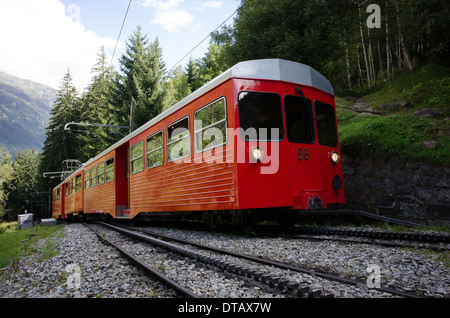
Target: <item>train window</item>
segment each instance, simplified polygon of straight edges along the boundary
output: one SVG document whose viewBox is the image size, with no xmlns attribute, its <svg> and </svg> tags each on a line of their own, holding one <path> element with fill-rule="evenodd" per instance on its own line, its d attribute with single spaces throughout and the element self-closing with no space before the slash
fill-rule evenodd
<svg viewBox="0 0 450 318">
<path fill-rule="evenodd" d="M 131 173 L 133 174 L 141 172 L 144 170 L 144 145 L 143 141 L 141 141 L 131 147 Z"/>
<path fill-rule="evenodd" d="M 104 173 L 105 167 L 105 163 L 103 162 L 98 165 L 97 174 L 97 182 L 99 186 L 104 184 L 105 178 Z"/>
<path fill-rule="evenodd" d="M 163 136 L 163 131 L 160 131 L 156 133 L 147 138 L 147 169 L 151 169 L 162 165 L 164 161 L 163 137 Z"/>
<path fill-rule="evenodd" d="M 315 139 L 312 111 L 312 105 L 310 99 L 302 97 L 290 95 L 285 95 L 285 105 L 286 123 L 287 137 L 290 142 L 305 143 L 313 143 Z"/>
<path fill-rule="evenodd" d="M 196 111 L 194 119 L 195 143 L 196 152 L 201 152 L 223 145 L 227 143 L 227 129 L 226 106 L 225 98 L 222 98 Z"/>
<path fill-rule="evenodd" d="M 186 157 L 190 155 L 190 137 L 189 118 L 185 116 L 185 118 L 169 126 L 167 129 L 168 138 L 167 143 L 167 149 L 168 153 L 167 157 L 169 162 L 170 162 Z"/>
<path fill-rule="evenodd" d="M 79 176 L 76 176 L 76 192 L 80 192 L 82 188 L 82 186 L 81 175 L 77 175 Z"/>
<path fill-rule="evenodd" d="M 114 179 L 114 156 L 106 161 L 106 181 L 107 183 L 113 181 Z"/>
<path fill-rule="evenodd" d="M 96 182 L 97 172 L 96 173 L 97 168 L 96 166 L 91 169 L 90 177 L 91 175 L 91 180 L 90 184 L 91 188 L 92 188 L 96 186 Z"/>
<path fill-rule="evenodd" d="M 71 194 L 73 194 L 75 192 L 76 186 L 75 178 L 73 178 L 72 181 L 71 190 Z"/>
<path fill-rule="evenodd" d="M 239 118 L 241 130 L 241 137 L 246 141 L 278 141 L 282 140 L 284 136 L 284 132 L 282 114 L 281 98 L 278 94 L 272 93 L 250 92 L 241 92 L 239 95 Z"/>
<path fill-rule="evenodd" d="M 319 144 L 327 146 L 336 147 L 338 144 L 337 129 L 336 124 L 335 111 L 333 106 L 316 100 L 315 104 L 315 108 L 317 127 L 317 131 Z"/>
<path fill-rule="evenodd" d="M 85 173 L 85 189 L 89 189 L 90 188 L 89 184 L 90 186 L 90 170 L 86 170 Z"/>
</svg>

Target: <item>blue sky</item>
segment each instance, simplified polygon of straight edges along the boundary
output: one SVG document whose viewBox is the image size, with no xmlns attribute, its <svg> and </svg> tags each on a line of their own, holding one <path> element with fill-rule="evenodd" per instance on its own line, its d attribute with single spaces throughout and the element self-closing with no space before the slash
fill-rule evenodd
<svg viewBox="0 0 450 318">
<path fill-rule="evenodd" d="M 95 63 L 99 47 L 104 44 L 110 59 L 130 0 L 0 0 L 0 71 L 49 85 L 58 88 L 61 81 L 68 68 L 70 69 L 74 82 L 80 91 L 88 86 L 91 78 L 90 70 Z M 118 69 L 117 60 L 124 52 L 126 42 L 138 25 L 142 26 L 144 32 L 152 42 L 158 38 L 167 70 L 173 66 L 220 24 L 235 12 L 241 2 L 237 0 L 132 0 L 131 4 L 117 50 L 114 56 L 113 65 Z M 189 55 L 195 58 L 203 57 L 209 44 L 209 38 Z M 185 65 L 188 57 L 179 64 Z M 231 18 L 227 23 L 233 23 Z"/>
</svg>

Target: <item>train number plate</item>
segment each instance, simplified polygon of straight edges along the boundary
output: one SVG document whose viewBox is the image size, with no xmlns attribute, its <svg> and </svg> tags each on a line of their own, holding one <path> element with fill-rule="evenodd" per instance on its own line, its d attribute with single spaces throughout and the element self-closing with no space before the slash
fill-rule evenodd
<svg viewBox="0 0 450 318">
<path fill-rule="evenodd" d="M 309 160 L 310 156 L 308 150 L 308 148 L 298 148 L 298 159 L 301 160 Z"/>
</svg>

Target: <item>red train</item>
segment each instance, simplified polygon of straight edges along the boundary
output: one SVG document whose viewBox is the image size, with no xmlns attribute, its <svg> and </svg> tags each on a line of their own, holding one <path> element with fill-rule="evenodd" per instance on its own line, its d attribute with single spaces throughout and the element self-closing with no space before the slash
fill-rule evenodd
<svg viewBox="0 0 450 318">
<path fill-rule="evenodd" d="M 239 63 L 84 164 L 53 190 L 53 218 L 66 217 L 82 213 L 86 216 L 108 214 L 114 218 L 134 218 L 138 216 L 164 214 L 168 212 L 188 212 L 213 222 L 227 220 L 245 222 L 266 214 L 289 216 L 300 210 L 327 208 L 331 204 L 344 203 L 345 199 L 333 89 L 329 81 L 311 67 L 286 60 L 269 59 L 243 62 Z"/>
</svg>

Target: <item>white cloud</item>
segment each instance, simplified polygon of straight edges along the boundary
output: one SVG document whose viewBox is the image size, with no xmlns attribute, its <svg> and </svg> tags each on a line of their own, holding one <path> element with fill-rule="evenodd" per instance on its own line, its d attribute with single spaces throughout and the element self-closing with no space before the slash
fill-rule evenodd
<svg viewBox="0 0 450 318">
<path fill-rule="evenodd" d="M 100 36 L 90 31 L 85 30 L 84 26 L 79 23 L 81 13 L 77 6 L 71 6 L 67 8 L 58 0 L 14 0 L 14 1 L 0 1 L 0 42 L 2 46 L 0 53 L 0 70 L 16 76 L 47 84 L 57 88 L 68 68 L 70 69 L 74 82 L 79 90 L 87 87 L 91 79 L 91 69 L 95 63 L 100 46 L 104 45 L 106 50 L 115 48 L 115 39 Z"/>
<path fill-rule="evenodd" d="M 194 18 L 190 13 L 184 10 L 172 10 L 170 11 L 163 11 L 159 12 L 155 18 L 150 21 L 152 22 L 161 25 L 161 27 L 171 33 L 175 32 L 180 31 L 184 28 L 189 26 L 193 23 Z"/>
<path fill-rule="evenodd" d="M 224 3 L 219 1 L 207 1 L 203 3 L 202 3 L 197 7 L 195 8 L 199 11 L 205 11 L 205 10 L 210 8 L 214 9 L 218 9 L 223 7 Z"/>
<path fill-rule="evenodd" d="M 167 31 L 170 33 L 181 32 L 185 28 L 193 26 L 194 17 L 187 9 L 180 7 L 184 0 L 141 0 L 141 4 L 148 7 L 155 9 L 157 15 L 149 22 L 160 25 L 162 29 Z"/>
<path fill-rule="evenodd" d="M 184 0 L 165 0 L 167 1 L 161 0 L 142 0 L 142 4 L 145 6 L 152 7 L 156 8 L 157 10 L 166 11 L 178 8 L 180 4 L 184 2 Z"/>
</svg>

